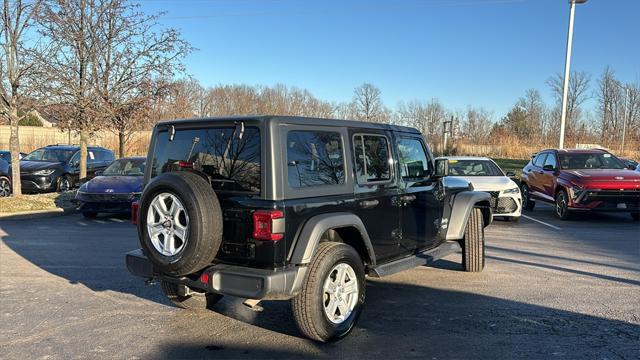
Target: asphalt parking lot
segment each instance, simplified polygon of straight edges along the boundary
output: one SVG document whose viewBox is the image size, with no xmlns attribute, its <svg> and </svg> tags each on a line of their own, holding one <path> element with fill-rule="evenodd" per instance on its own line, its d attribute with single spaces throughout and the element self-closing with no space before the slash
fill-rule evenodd
<svg viewBox="0 0 640 360">
<path fill-rule="evenodd" d="M 273 358 L 328 357 L 351 358 L 542 358 L 546 359 L 589 358 L 626 359 L 640 358 L 640 224 L 633 222 L 627 214 L 613 215 L 586 214 L 573 221 L 563 222 L 554 218 L 552 208 L 540 205 L 517 224 L 497 221 L 487 229 L 487 267 L 480 275 L 460 272 L 459 253 L 440 260 L 435 267 L 421 267 L 368 283 L 366 306 L 358 327 L 347 339 L 335 344 L 317 344 L 303 338 L 297 333 L 287 302 L 264 302 L 264 312 L 256 313 L 242 306 L 240 299 L 228 298 L 216 305 L 215 311 L 192 313 L 174 308 L 163 298 L 158 285 L 145 285 L 141 279 L 130 276 L 124 265 L 124 253 L 137 247 L 136 229 L 126 219 L 104 217 L 88 221 L 77 215 L 35 220 L 0 221 L 0 294 L 1 298 L 0 353 L 4 359 L 42 358 Z"/>
</svg>

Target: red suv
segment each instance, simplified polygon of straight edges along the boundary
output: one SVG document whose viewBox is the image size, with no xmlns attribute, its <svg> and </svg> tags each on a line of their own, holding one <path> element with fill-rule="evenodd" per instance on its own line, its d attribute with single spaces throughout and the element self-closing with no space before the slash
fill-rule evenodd
<svg viewBox="0 0 640 360">
<path fill-rule="evenodd" d="M 633 219 L 638 221 L 640 213 L 640 173 L 632 171 L 625 163 L 605 150 L 564 150 L 548 149 L 535 154 L 527 165 L 523 168 L 521 185 L 522 189 L 523 206 L 524 210 L 532 210 L 535 205 L 534 199 L 555 204 L 556 212 L 560 219 L 566 220 L 574 213 L 580 211 L 605 211 L 630 213 Z"/>
</svg>

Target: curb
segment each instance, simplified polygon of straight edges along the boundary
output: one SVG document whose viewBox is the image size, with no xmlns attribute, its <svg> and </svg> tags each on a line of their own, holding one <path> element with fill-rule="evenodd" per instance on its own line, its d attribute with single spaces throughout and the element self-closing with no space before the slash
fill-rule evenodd
<svg viewBox="0 0 640 360">
<path fill-rule="evenodd" d="M 67 208 L 59 208 L 47 210 L 26 211 L 22 212 L 10 213 L 0 213 L 0 221 L 9 220 L 27 220 L 45 218 L 63 216 L 70 215 L 78 212 L 75 207 L 69 207 Z"/>
</svg>

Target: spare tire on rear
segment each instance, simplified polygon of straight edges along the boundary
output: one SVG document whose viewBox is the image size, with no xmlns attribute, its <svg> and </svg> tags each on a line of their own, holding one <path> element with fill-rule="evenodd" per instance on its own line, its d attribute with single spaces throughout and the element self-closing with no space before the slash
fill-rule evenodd
<svg viewBox="0 0 640 360">
<path fill-rule="evenodd" d="M 156 270 L 166 275 L 179 276 L 195 273 L 210 264 L 215 257 L 222 241 L 223 222 L 222 213 L 217 197 L 210 184 L 201 176 L 193 172 L 184 171 L 164 173 L 156 177 L 146 186 L 140 202 L 140 215 L 138 223 L 138 233 L 143 250 L 154 265 Z"/>
</svg>

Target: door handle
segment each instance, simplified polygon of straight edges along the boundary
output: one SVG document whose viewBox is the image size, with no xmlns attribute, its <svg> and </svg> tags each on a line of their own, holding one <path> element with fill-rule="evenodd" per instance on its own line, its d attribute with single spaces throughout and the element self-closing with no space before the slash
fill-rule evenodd
<svg viewBox="0 0 640 360">
<path fill-rule="evenodd" d="M 376 207 L 379 203 L 379 201 L 377 200 L 365 200 L 367 201 L 363 201 L 359 202 L 359 207 L 365 209 L 373 208 Z"/>
<path fill-rule="evenodd" d="M 543 174 L 544 172 L 543 171 L 539 171 L 538 174 Z"/>
</svg>

